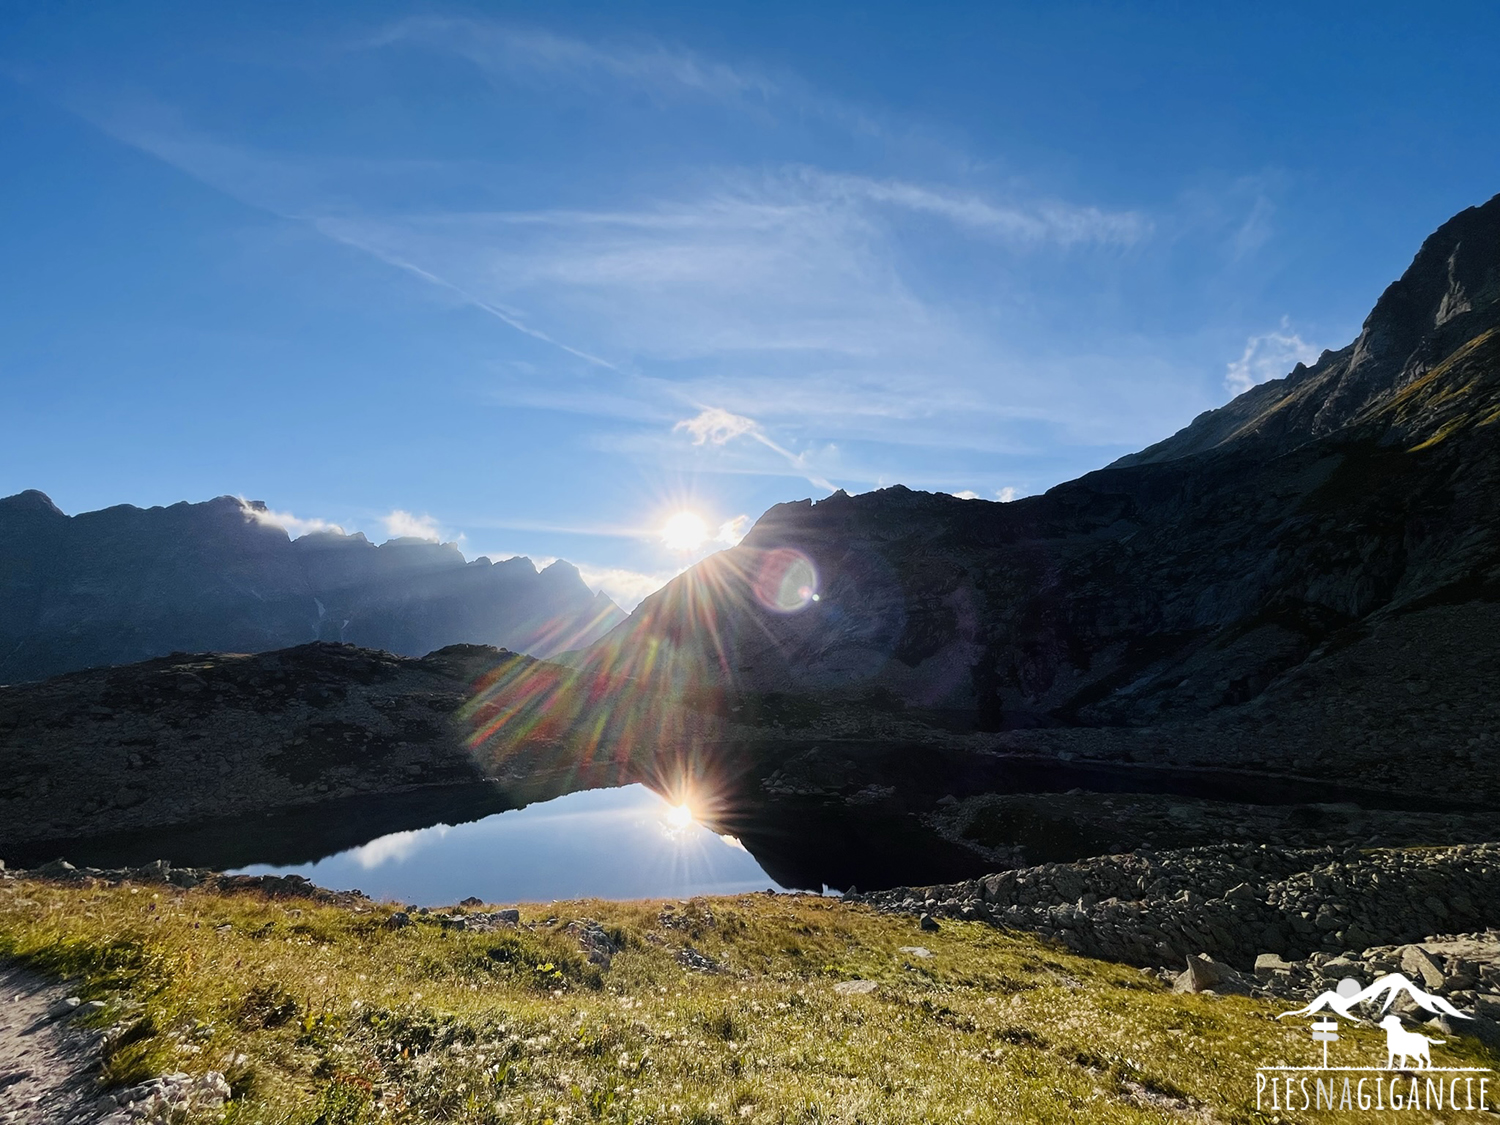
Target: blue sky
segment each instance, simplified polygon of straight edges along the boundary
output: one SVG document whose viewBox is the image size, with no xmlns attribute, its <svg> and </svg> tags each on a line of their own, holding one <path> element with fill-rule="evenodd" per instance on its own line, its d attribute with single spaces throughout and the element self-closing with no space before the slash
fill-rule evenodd
<svg viewBox="0 0 1500 1125">
<path fill-rule="evenodd" d="M 397 531 L 456 537 L 467 555 L 565 557 L 626 604 L 716 544 L 673 550 L 657 532 L 671 513 L 688 508 L 727 538 L 774 502 L 896 484 L 993 498 L 1031 495 L 1166 435 L 1247 385 L 1351 340 L 1374 299 L 1440 221 L 1500 190 L 1499 13 L 1489 5 L 883 4 L 777 4 L 11 4 L 0 16 L 0 494 L 40 487 L 68 511 L 234 494 L 266 501 L 294 531 L 325 521 L 381 539 Z"/>
</svg>

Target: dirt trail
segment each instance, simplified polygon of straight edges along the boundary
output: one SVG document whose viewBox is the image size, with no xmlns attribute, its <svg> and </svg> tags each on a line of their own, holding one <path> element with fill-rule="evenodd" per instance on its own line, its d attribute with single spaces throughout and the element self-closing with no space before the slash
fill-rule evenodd
<svg viewBox="0 0 1500 1125">
<path fill-rule="evenodd" d="M 0 963 L 0 1122 L 33 1125 L 65 1125 L 72 1122 L 95 1121 L 102 1115 L 96 1078 L 99 1053 L 99 1034 L 76 1027 L 70 1018 L 76 1008 L 68 1004 L 69 988 L 17 967 Z"/>
</svg>

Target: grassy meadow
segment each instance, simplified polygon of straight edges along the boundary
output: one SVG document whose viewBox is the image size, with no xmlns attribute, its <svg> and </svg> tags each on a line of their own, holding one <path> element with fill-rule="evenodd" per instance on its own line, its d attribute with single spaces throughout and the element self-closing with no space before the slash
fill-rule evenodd
<svg viewBox="0 0 1500 1125">
<path fill-rule="evenodd" d="M 393 927 L 390 904 L 337 905 L 153 885 L 88 887 L 13 880 L 0 884 L 0 955 L 77 982 L 78 996 L 108 1002 L 91 1020 L 118 1029 L 106 1047 L 106 1079 L 123 1086 L 166 1071 L 224 1071 L 234 1093 L 221 1119 L 237 1125 L 353 1125 L 363 1122 L 791 1123 L 1293 1121 L 1313 1118 L 1255 1110 L 1256 1063 L 1314 1061 L 1306 1029 L 1275 1022 L 1277 1006 L 1246 998 L 1175 995 L 1138 969 L 1071 956 L 1032 938 L 973 923 L 945 922 L 938 933 L 921 932 L 913 920 L 815 896 L 764 895 L 654 902 L 581 901 L 522 907 L 522 926 L 484 933 L 442 927 L 427 917 Z M 590 963 L 569 922 L 595 920 L 619 948 L 607 967 Z M 834 986 L 853 978 L 877 982 L 869 994 L 843 994 Z M 1316 1121 L 1371 1120 L 1371 1114 L 1322 1113 Z M 1370 1031 L 1359 1046 L 1373 1056 L 1379 1032 Z"/>
</svg>

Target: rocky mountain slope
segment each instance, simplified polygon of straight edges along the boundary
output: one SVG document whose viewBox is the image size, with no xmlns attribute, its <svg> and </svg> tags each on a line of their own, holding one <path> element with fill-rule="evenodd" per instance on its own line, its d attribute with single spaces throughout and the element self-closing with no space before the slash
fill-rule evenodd
<svg viewBox="0 0 1500 1125">
<path fill-rule="evenodd" d="M 267 651 L 316 640 L 342 641 L 417 656 L 456 642 L 486 644 L 545 655 L 590 642 L 624 618 L 608 597 L 590 592 L 572 566 L 560 561 L 538 573 L 528 559 L 465 561 L 454 545 L 399 538 L 377 547 L 362 536 L 323 531 L 292 540 L 283 529 L 264 520 L 265 505 L 229 497 L 144 510 L 126 505 L 68 517 L 41 492 L 29 491 L 0 500 L 0 684 L 108 664 L 121 664 L 180 651 Z"/>
<path fill-rule="evenodd" d="M 1500 508 L 1500 196 L 1451 220 L 1430 237 L 1405 275 L 1382 296 L 1355 344 L 1198 420 L 1172 440 L 1034 498 L 1003 504 L 895 489 L 772 508 L 739 546 L 707 560 L 653 596 L 579 662 L 689 693 L 722 695 L 729 710 L 764 692 L 906 708 L 906 738 L 925 720 L 933 732 L 964 722 L 995 733 L 992 745 L 1044 754 L 1238 766 L 1434 792 L 1460 788 L 1500 796 L 1489 745 L 1500 716 Z"/>
<path fill-rule="evenodd" d="M 1424 242 L 1408 270 L 1382 294 L 1355 341 L 1339 351 L 1326 351 L 1311 368 L 1300 363 L 1287 377 L 1254 387 L 1223 408 L 1206 412 L 1178 434 L 1114 463 L 1119 466 L 1164 462 L 1211 450 L 1256 447 L 1269 456 L 1365 421 L 1373 421 L 1401 395 L 1496 324 L 1495 304 L 1500 298 L 1500 209 L 1493 200 L 1483 206 L 1470 208 L 1448 221 Z"/>
</svg>

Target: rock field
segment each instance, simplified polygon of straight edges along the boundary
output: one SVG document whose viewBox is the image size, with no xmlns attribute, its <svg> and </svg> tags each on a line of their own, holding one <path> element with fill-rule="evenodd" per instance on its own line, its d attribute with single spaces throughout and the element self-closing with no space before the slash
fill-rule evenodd
<svg viewBox="0 0 1500 1125">
<path fill-rule="evenodd" d="M 1097 858 L 1011 870 L 970 882 L 845 896 L 880 910 L 984 921 L 1053 938 L 1071 951 L 1150 968 L 1191 991 L 1239 991 L 1295 998 L 1353 976 L 1364 979 L 1396 971 L 1493 1023 L 1500 1014 L 1500 844 L 1425 849 L 1343 850 L 1230 845 Z"/>
</svg>

